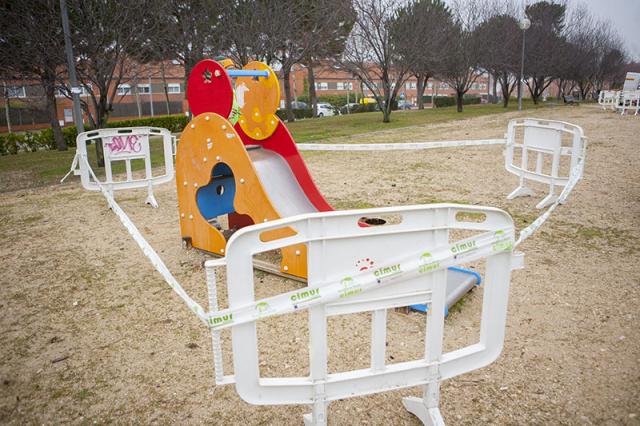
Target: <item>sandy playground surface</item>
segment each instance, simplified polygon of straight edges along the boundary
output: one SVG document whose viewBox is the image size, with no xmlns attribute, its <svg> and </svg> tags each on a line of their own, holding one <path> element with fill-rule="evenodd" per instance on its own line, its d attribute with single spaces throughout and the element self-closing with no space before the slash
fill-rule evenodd
<svg viewBox="0 0 640 426">
<path fill-rule="evenodd" d="M 156 273 L 99 194 L 83 191 L 76 178 L 63 185 L 0 193 L 0 422 L 9 424 L 90 423 L 119 423 L 300 424 L 308 406 L 252 406 L 239 399 L 233 386 L 215 387 L 209 332 Z M 585 174 L 565 206 L 560 207 L 545 226 L 520 247 L 526 254 L 526 269 L 512 273 L 505 346 L 501 357 L 489 367 L 443 382 L 441 408 L 448 424 L 640 424 L 640 260 L 637 242 L 640 237 L 640 117 L 618 115 L 585 105 L 578 107 L 552 107 L 526 114 L 542 118 L 559 119 L 582 125 L 589 140 Z M 304 153 L 319 188 L 338 209 L 453 201 L 500 207 L 510 212 L 520 230 L 540 213 L 533 207 L 545 194 L 541 185 L 535 198 L 505 199 L 518 180 L 505 171 L 500 146 L 405 152 L 351 153 Z M 206 306 L 203 253 L 181 248 L 174 184 L 157 187 L 158 210 L 143 205 L 144 191 L 118 193 L 117 199 L 189 293 Z M 305 311 L 285 322 L 272 319 L 259 323 L 258 337 L 266 342 L 260 353 L 263 376 L 306 374 L 307 366 Z M 333 142 L 414 141 L 492 138 L 503 136 L 509 119 L 522 115 L 510 113 L 448 123 L 407 128 L 337 139 Z M 418 424 L 417 419 L 403 409 L 401 396 L 421 394 L 419 387 L 334 402 L 329 407 L 329 424 Z M 330 319 L 330 371 L 342 371 L 369 365 L 369 314 Z M 419 357 L 423 350 L 424 315 L 389 312 L 387 363 Z M 470 293 L 446 320 L 446 350 L 477 341 L 482 286 Z M 283 292 L 302 284 L 257 272 L 257 297 Z M 222 336 L 226 348 L 231 347 L 228 332 Z M 224 359 L 227 372 L 232 368 L 229 357 Z"/>
</svg>

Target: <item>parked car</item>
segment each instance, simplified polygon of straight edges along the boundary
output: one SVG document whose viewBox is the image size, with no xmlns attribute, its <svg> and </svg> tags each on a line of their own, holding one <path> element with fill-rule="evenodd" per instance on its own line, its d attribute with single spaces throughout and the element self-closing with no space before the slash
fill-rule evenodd
<svg viewBox="0 0 640 426">
<path fill-rule="evenodd" d="M 320 117 L 338 115 L 340 114 L 338 110 L 335 107 L 328 103 L 318 103 L 317 106 L 317 116 Z"/>
<path fill-rule="evenodd" d="M 409 101 L 405 100 L 399 100 L 398 103 L 398 109 L 403 110 L 409 110 L 413 108 L 413 104 Z"/>
<path fill-rule="evenodd" d="M 299 101 L 297 102 L 294 101 L 290 104 L 292 105 L 292 109 L 307 109 L 311 107 L 307 104 L 307 103 Z"/>
<path fill-rule="evenodd" d="M 358 103 L 349 103 L 340 108 L 340 112 L 342 115 L 355 112 L 359 112 L 362 108 L 362 105 Z"/>
</svg>

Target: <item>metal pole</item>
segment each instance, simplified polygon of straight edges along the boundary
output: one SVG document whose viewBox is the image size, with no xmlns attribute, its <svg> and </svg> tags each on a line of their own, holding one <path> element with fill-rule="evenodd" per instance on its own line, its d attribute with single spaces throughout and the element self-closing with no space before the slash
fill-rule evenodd
<svg viewBox="0 0 640 426">
<path fill-rule="evenodd" d="M 10 106 L 9 93 L 6 84 L 6 82 L 3 82 L 5 101 L 6 105 L 5 107 L 5 111 L 7 126 L 8 133 L 12 133 L 10 118 Z"/>
<path fill-rule="evenodd" d="M 152 118 L 154 115 L 153 96 L 151 77 L 149 73 L 148 77 L 149 93 L 150 111 Z"/>
<path fill-rule="evenodd" d="M 521 64 L 521 70 L 519 84 L 518 110 L 521 112 L 522 108 L 523 86 L 524 72 L 525 48 L 525 37 L 526 29 L 523 29 L 522 41 Z"/>
<path fill-rule="evenodd" d="M 74 120 L 78 134 L 84 132 L 84 129 L 80 104 L 80 100 L 79 96 L 81 92 L 81 88 L 78 86 L 75 67 L 75 63 L 73 53 L 69 27 L 68 14 L 65 0 L 60 0 L 60 4 L 63 28 L 65 43 L 65 49 L 70 82 L 71 86 L 71 91 L 73 102 L 73 110 Z"/>
</svg>

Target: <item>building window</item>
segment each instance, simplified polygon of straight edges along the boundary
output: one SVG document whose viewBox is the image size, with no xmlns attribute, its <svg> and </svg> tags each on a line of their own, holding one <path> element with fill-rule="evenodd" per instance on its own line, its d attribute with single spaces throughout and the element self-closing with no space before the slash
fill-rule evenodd
<svg viewBox="0 0 640 426">
<path fill-rule="evenodd" d="M 352 82 L 348 82 L 344 84 L 346 85 L 348 90 L 353 90 L 353 84 Z"/>
<path fill-rule="evenodd" d="M 138 84 L 137 87 L 138 93 L 143 94 L 150 94 L 151 92 L 151 88 L 149 84 Z"/>
<path fill-rule="evenodd" d="M 170 93 L 181 93 L 180 83 L 168 83 L 167 88 L 167 92 Z"/>
<path fill-rule="evenodd" d="M 342 82 L 337 82 L 337 86 L 336 89 L 339 90 L 345 90 L 344 83 Z"/>
<path fill-rule="evenodd" d="M 131 89 L 130 85 L 126 84 L 119 84 L 117 88 L 117 95 L 121 96 L 130 95 L 131 93 Z"/>
<path fill-rule="evenodd" d="M 428 82 L 427 84 L 427 88 L 430 89 L 434 88 L 433 87 L 433 83 L 432 82 Z"/>
<path fill-rule="evenodd" d="M 65 108 L 64 111 L 64 122 L 68 123 L 73 122 L 73 118 L 72 109 L 68 108 Z"/>
<path fill-rule="evenodd" d="M 26 96 L 26 90 L 24 86 L 8 86 L 6 87 L 7 97 L 12 98 L 25 98 Z"/>
<path fill-rule="evenodd" d="M 328 90 L 328 83 L 326 82 L 322 82 L 318 84 L 318 90 Z"/>
</svg>

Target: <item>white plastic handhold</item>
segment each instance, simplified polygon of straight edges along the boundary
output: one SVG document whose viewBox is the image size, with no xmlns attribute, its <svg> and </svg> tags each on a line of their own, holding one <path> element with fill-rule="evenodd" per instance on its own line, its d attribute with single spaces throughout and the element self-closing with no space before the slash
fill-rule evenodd
<svg viewBox="0 0 640 426">
<path fill-rule="evenodd" d="M 240 181 L 241 184 L 244 184 L 245 183 L 245 179 L 243 178 L 241 178 Z"/>
<path fill-rule="evenodd" d="M 189 216 L 189 219 L 193 220 L 191 219 L 193 219 L 193 215 L 191 213 Z"/>
<path fill-rule="evenodd" d="M 216 77 L 220 77 L 221 74 L 219 70 L 215 70 L 214 74 Z"/>
<path fill-rule="evenodd" d="M 221 159 L 221 157 L 220 156 L 216 156 L 216 161 L 220 161 Z"/>
<path fill-rule="evenodd" d="M 193 130 L 195 128 L 195 124 L 191 124 L 190 126 Z"/>
<path fill-rule="evenodd" d="M 225 250 L 224 249 L 220 249 L 220 252 L 223 253 L 224 253 Z"/>
<path fill-rule="evenodd" d="M 283 268 L 284 271 L 288 271 L 288 269 L 289 269 L 287 265 L 284 265 Z"/>
<path fill-rule="evenodd" d="M 222 127 L 221 125 L 222 130 L 226 130 L 227 128 L 227 126 L 223 124 Z"/>
<path fill-rule="evenodd" d="M 181 218 L 184 218 L 185 216 L 185 214 L 183 213 L 181 213 Z"/>
<path fill-rule="evenodd" d="M 208 116 L 205 116 L 205 121 L 209 121 L 210 120 L 210 116 L 206 115 Z"/>
<path fill-rule="evenodd" d="M 262 221 L 264 222 L 268 222 L 268 219 L 266 218 Z"/>
<path fill-rule="evenodd" d="M 207 157 L 203 157 L 203 162 L 207 163 L 205 162 L 207 162 Z"/>
<path fill-rule="evenodd" d="M 183 184 L 183 186 L 187 186 L 188 185 L 187 181 L 184 181 Z"/>
<path fill-rule="evenodd" d="M 198 183 L 196 183 L 198 182 L 194 183 L 194 187 L 198 187 Z"/>
<path fill-rule="evenodd" d="M 299 255 L 298 256 L 301 254 L 300 250 L 296 250 L 295 253 L 295 255 Z"/>
</svg>

